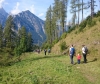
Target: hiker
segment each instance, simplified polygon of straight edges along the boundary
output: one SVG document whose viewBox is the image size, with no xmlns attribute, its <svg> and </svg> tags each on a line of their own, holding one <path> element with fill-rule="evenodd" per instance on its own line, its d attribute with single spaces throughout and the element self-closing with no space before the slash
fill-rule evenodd
<svg viewBox="0 0 100 84">
<path fill-rule="evenodd" d="M 45 56 L 47 51 L 45 48 L 44 50 Z"/>
<path fill-rule="evenodd" d="M 80 64 L 81 56 L 78 52 L 77 59 L 77 63 Z"/>
<path fill-rule="evenodd" d="M 87 61 L 87 54 L 88 50 L 86 46 L 84 45 L 82 45 L 82 51 L 84 62 L 85 64 Z"/>
<path fill-rule="evenodd" d="M 50 48 L 48 48 L 48 55 L 50 52 Z"/>
<path fill-rule="evenodd" d="M 72 64 L 74 64 L 73 59 L 73 57 L 75 53 L 75 48 L 73 46 L 72 44 L 69 50 L 69 52 L 71 63 Z"/>
</svg>

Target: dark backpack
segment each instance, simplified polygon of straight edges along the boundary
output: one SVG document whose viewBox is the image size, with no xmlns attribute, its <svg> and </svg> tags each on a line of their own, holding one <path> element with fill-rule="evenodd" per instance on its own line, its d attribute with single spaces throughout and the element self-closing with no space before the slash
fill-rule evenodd
<svg viewBox="0 0 100 84">
<path fill-rule="evenodd" d="M 85 52 L 87 55 L 88 51 L 88 48 L 87 47 L 83 47 L 85 48 Z"/>
<path fill-rule="evenodd" d="M 70 54 L 74 55 L 75 53 L 75 49 L 73 48 L 72 47 L 70 52 L 72 52 Z"/>
</svg>

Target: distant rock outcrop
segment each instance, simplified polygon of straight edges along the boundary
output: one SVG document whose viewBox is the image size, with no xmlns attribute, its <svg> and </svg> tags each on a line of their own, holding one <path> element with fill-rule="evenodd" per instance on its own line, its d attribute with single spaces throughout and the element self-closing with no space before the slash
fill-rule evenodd
<svg viewBox="0 0 100 84">
<path fill-rule="evenodd" d="M 8 14 L 3 8 L 0 8 L 0 25 L 1 23 L 3 27 L 4 26 L 7 18 Z"/>
</svg>

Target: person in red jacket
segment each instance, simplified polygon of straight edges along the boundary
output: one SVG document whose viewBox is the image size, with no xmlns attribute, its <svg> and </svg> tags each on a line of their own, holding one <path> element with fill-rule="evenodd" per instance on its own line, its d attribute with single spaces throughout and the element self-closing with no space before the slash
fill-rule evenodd
<svg viewBox="0 0 100 84">
<path fill-rule="evenodd" d="M 78 64 L 80 64 L 81 56 L 79 53 L 77 56 L 77 60 Z"/>
</svg>

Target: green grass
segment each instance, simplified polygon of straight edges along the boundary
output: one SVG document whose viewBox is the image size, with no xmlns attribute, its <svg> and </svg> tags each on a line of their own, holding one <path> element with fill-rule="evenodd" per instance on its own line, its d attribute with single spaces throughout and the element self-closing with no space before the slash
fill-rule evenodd
<svg viewBox="0 0 100 84">
<path fill-rule="evenodd" d="M 4 66 L 0 67 L 0 84 L 100 84 L 100 68 L 100 64 L 98 60 L 94 60 L 90 59 L 87 64 L 82 64 L 84 63 L 78 64 L 76 63 L 76 59 L 74 56 L 75 64 L 76 65 L 71 65 L 70 62 L 69 56 L 63 55 L 50 55 L 44 56 L 44 54 L 40 53 L 42 54 L 30 53 L 26 53 L 25 56 L 21 56 L 22 61 L 20 62 L 13 63 L 11 66 Z"/>
</svg>

